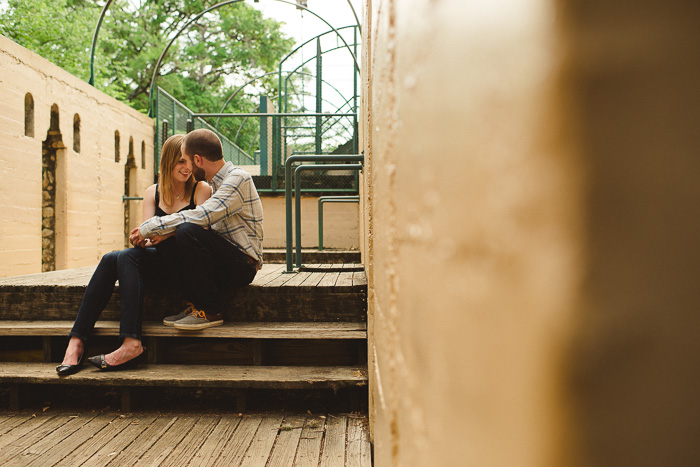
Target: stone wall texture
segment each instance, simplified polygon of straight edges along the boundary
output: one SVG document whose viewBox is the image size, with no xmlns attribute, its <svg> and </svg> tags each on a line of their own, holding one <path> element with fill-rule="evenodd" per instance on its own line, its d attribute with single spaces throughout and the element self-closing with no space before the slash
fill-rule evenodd
<svg viewBox="0 0 700 467">
<path fill-rule="evenodd" d="M 0 230 L 0 277 L 42 272 L 42 234 L 55 237 L 52 254 L 56 270 L 95 264 L 103 254 L 124 247 L 125 207 L 121 197 L 125 194 L 125 167 L 131 150 L 136 165 L 131 170 L 129 188 L 132 196 L 140 196 L 153 181 L 153 121 L 6 38 L 0 36 L 0 160 L 3 169 L 0 187 L 0 211 L 4 215 Z M 136 226 L 141 217 L 141 202 L 130 202 L 130 224 Z M 54 166 L 50 177 L 42 167 L 42 153 L 45 148 L 52 154 Z M 58 133 L 49 134 L 52 108 L 57 112 Z M 25 116 L 26 94 L 30 95 L 34 110 Z M 115 161 L 115 132 L 119 133 L 119 162 Z M 43 204 L 45 198 L 53 196 L 55 203 Z M 79 126 L 78 141 L 73 135 Z M 55 216 L 52 223 L 46 216 Z"/>
<path fill-rule="evenodd" d="M 460 0 L 364 0 L 362 142 L 366 158 L 362 204 L 363 251 L 369 277 L 370 406 L 375 466 L 646 466 L 699 464 L 700 405 L 696 396 L 700 372 L 700 295 L 697 284 L 700 277 L 700 182 L 700 59 L 700 4 L 689 2 L 542 0 L 476 2 Z"/>
</svg>

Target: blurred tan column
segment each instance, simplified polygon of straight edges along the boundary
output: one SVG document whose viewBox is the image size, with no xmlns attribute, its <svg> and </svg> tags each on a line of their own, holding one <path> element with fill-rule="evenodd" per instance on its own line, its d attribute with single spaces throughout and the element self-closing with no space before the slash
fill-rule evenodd
<svg viewBox="0 0 700 467">
<path fill-rule="evenodd" d="M 371 411 L 376 466 L 643 466 L 700 465 L 700 237 L 700 2 L 503 0 L 365 0 L 362 139 L 366 157 L 364 203 L 369 290 Z"/>
</svg>

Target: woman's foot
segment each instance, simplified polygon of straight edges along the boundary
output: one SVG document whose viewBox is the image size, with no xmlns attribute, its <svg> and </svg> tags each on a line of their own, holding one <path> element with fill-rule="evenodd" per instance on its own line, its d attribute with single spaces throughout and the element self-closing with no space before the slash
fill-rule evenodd
<svg viewBox="0 0 700 467">
<path fill-rule="evenodd" d="M 144 359 L 145 355 L 145 350 L 142 346 L 140 340 L 126 337 L 121 347 L 107 355 L 103 354 L 88 358 L 89 362 L 102 371 L 112 371 L 130 369 L 134 367 Z"/>
<path fill-rule="evenodd" d="M 83 358 L 85 354 L 83 341 L 75 337 L 71 337 L 64 359 L 61 365 L 57 366 L 56 370 L 59 376 L 67 376 L 78 372 L 82 368 Z"/>
<path fill-rule="evenodd" d="M 111 353 L 105 355 L 105 360 L 108 365 L 113 366 L 117 366 L 132 360 L 142 354 L 144 350 L 140 340 L 132 338 L 125 338 L 121 346 Z"/>
<path fill-rule="evenodd" d="M 81 358 L 84 352 L 84 344 L 82 340 L 74 336 L 70 338 L 68 346 L 61 365 L 77 365 Z"/>
</svg>

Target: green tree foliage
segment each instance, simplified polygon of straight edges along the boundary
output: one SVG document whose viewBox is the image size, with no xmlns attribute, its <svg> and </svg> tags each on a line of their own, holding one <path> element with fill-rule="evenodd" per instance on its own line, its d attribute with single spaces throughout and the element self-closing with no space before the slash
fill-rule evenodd
<svg viewBox="0 0 700 467">
<path fill-rule="evenodd" d="M 254 7 L 241 2 L 219 8 L 203 16 L 186 29 L 165 54 L 156 83 L 191 109 L 201 112 L 218 112 L 228 96 L 241 84 L 251 78 L 274 70 L 281 57 L 293 48 L 293 40 L 285 37 L 276 21 L 264 18 Z M 112 4 L 102 24 L 95 59 L 95 87 L 143 112 L 148 110 L 153 71 L 159 57 L 171 39 L 189 22 L 203 10 L 216 4 L 214 0 L 116 0 Z M 91 0 L 8 0 L 6 8 L 0 14 L 0 33 L 44 57 L 82 79 L 89 79 L 89 54 L 93 32 L 104 3 Z M 227 107 L 227 111 L 252 111 L 257 105 L 257 94 L 276 95 L 276 80 L 271 77 L 260 81 L 254 97 L 241 92 Z M 253 143 L 257 133 L 257 119 L 250 119 L 238 138 L 239 146 L 245 149 Z M 241 122 L 222 120 L 219 127 L 233 140 Z"/>
</svg>

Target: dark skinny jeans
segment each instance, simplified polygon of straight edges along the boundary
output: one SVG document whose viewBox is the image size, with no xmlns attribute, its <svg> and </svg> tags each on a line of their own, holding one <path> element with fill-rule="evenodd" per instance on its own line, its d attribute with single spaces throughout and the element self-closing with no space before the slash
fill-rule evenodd
<svg viewBox="0 0 700 467">
<path fill-rule="evenodd" d="M 88 285 L 79 309 L 77 317 L 69 336 L 74 336 L 86 341 L 93 329 L 97 320 L 112 296 L 115 286 L 115 282 L 119 280 L 119 292 L 121 303 L 120 328 L 119 337 L 141 339 L 143 308 L 146 286 L 164 286 L 163 276 L 169 276 L 175 266 L 173 262 L 176 247 L 174 238 L 170 238 L 156 248 L 130 248 L 105 254 L 96 269 Z"/>
</svg>

